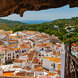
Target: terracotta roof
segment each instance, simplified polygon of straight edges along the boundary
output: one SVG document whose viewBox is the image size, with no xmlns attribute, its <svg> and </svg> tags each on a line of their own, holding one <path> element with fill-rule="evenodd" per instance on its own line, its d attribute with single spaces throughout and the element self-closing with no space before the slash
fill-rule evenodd
<svg viewBox="0 0 78 78">
<path fill-rule="evenodd" d="M 42 67 L 38 67 L 38 68 L 33 69 L 36 71 L 44 71 Z"/>
<path fill-rule="evenodd" d="M 27 62 L 26 58 L 25 60 L 21 61 L 23 62 Z"/>
<path fill-rule="evenodd" d="M 31 68 L 30 68 L 27 66 L 22 69 L 28 70 L 31 70 Z"/>
<path fill-rule="evenodd" d="M 42 65 L 38 64 L 33 67 L 35 68 L 42 67 Z"/>
<path fill-rule="evenodd" d="M 18 66 L 13 66 L 13 68 L 21 68 Z"/>
<path fill-rule="evenodd" d="M 49 60 L 57 63 L 61 63 L 61 58 L 55 57 L 44 57 L 44 59 L 49 59 Z"/>
<path fill-rule="evenodd" d="M 8 42 L 18 42 L 18 40 L 8 40 Z"/>
<path fill-rule="evenodd" d="M 28 31 L 25 33 L 37 33 L 37 31 Z"/>
<path fill-rule="evenodd" d="M 14 48 L 15 51 L 18 51 L 16 50 L 20 51 L 20 48 Z"/>
<path fill-rule="evenodd" d="M 30 51 L 30 53 L 32 53 L 36 55 L 36 57 L 39 53 L 36 51 Z"/>
<path fill-rule="evenodd" d="M 33 63 L 38 64 L 39 61 L 37 57 L 36 56 L 33 60 Z"/>
<path fill-rule="evenodd" d="M 7 48 L 17 47 L 17 43 L 13 43 L 10 45 L 6 45 Z"/>
<path fill-rule="evenodd" d="M 34 51 L 34 48 L 30 48 L 29 51 L 29 52 Z"/>
<path fill-rule="evenodd" d="M 58 73 L 58 70 L 54 70 L 54 71 Z"/>
<path fill-rule="evenodd" d="M 57 68 L 59 69 L 57 70 L 61 70 L 61 64 L 58 64 Z"/>
<path fill-rule="evenodd" d="M 62 46 L 58 46 L 56 47 L 60 47 Z"/>
<path fill-rule="evenodd" d="M 55 44 L 52 43 L 50 42 L 45 44 L 48 46 L 51 46 Z"/>
<path fill-rule="evenodd" d="M 49 73 L 48 76 L 53 76 L 57 73 Z"/>
<path fill-rule="evenodd" d="M 17 35 L 13 36 L 8 36 L 11 38 L 15 38 L 16 36 Z"/>
<path fill-rule="evenodd" d="M 3 45 L 4 44 L 1 40 L 0 43 L 0 45 Z"/>
<path fill-rule="evenodd" d="M 29 53 L 28 56 L 28 61 L 32 61 L 33 57 L 34 57 L 34 53 Z"/>
<path fill-rule="evenodd" d="M 0 51 L 0 54 L 5 53 L 5 51 Z"/>
<path fill-rule="evenodd" d="M 72 46 L 77 46 L 77 44 L 72 44 Z"/>
<path fill-rule="evenodd" d="M 26 72 L 18 72 L 14 75 L 17 76 L 26 76 Z"/>
<path fill-rule="evenodd" d="M 0 47 L 0 50 L 4 50 L 5 48 L 4 47 Z"/>
<path fill-rule="evenodd" d="M 30 46 L 25 44 L 21 45 L 20 45 L 22 49 L 26 48 L 30 48 Z"/>
<path fill-rule="evenodd" d="M 60 56 L 61 53 L 59 52 L 53 52 L 52 56 L 53 55 L 57 55 Z"/>
<path fill-rule="evenodd" d="M 16 59 L 13 61 L 16 63 L 22 63 L 22 60 Z"/>
<path fill-rule="evenodd" d="M 24 53 L 20 56 L 24 56 L 29 54 L 28 53 Z"/>
<path fill-rule="evenodd" d="M 48 36 L 41 33 L 35 36 L 36 37 L 47 38 L 48 38 Z"/>
<path fill-rule="evenodd" d="M 6 76 L 13 76 L 13 73 L 15 72 L 5 72 L 1 75 Z"/>
<path fill-rule="evenodd" d="M 41 47 L 46 47 L 46 44 L 38 44 L 34 46 Z"/>
<path fill-rule="evenodd" d="M 13 49 L 8 47 L 9 48 L 6 48 L 7 53 L 8 52 L 11 51 L 15 51 Z"/>
<path fill-rule="evenodd" d="M 43 75 L 39 76 L 39 78 L 52 78 L 49 76 L 41 76 Z"/>
</svg>

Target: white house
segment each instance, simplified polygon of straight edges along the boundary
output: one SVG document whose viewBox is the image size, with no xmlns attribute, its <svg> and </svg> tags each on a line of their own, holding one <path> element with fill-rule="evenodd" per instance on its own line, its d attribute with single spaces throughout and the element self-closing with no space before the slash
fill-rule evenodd
<svg viewBox="0 0 78 78">
<path fill-rule="evenodd" d="M 58 70 L 58 65 L 60 64 L 61 64 L 61 59 L 57 57 L 44 57 L 43 62 L 43 68 L 44 68 L 50 71 L 57 70 Z M 61 70 L 61 69 L 60 68 L 60 70 Z M 61 66 L 61 65 L 60 65 L 60 66 Z"/>
<path fill-rule="evenodd" d="M 3 73 L 3 71 L 0 65 L 0 75 L 4 74 Z"/>
<path fill-rule="evenodd" d="M 34 77 L 38 77 L 40 75 L 44 75 L 44 71 L 42 67 L 37 67 L 39 68 L 35 68 L 34 71 Z"/>
</svg>

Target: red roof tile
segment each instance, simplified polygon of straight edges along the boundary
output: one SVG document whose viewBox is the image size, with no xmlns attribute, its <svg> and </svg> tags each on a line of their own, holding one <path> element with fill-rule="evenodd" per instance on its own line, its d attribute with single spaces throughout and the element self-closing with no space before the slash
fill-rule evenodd
<svg viewBox="0 0 78 78">
<path fill-rule="evenodd" d="M 39 76 L 39 78 L 52 78 L 49 76 Z"/>
</svg>

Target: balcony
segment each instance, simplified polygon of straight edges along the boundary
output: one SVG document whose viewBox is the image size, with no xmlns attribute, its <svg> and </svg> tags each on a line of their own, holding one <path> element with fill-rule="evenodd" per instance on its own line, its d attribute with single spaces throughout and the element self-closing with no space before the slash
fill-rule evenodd
<svg viewBox="0 0 78 78">
<path fill-rule="evenodd" d="M 72 56 L 71 50 L 72 52 L 72 44 L 76 42 L 78 42 L 78 40 L 73 42 L 72 41 L 68 41 L 70 42 L 65 46 L 66 51 L 65 54 L 65 67 L 64 78 L 78 78 L 78 57 L 77 57 L 73 55 Z"/>
</svg>

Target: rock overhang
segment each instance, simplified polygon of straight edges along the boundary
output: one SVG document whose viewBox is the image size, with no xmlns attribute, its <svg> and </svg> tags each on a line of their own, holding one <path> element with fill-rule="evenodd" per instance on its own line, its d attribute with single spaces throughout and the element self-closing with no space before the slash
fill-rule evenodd
<svg viewBox="0 0 78 78">
<path fill-rule="evenodd" d="M 48 9 L 53 8 L 59 8 L 66 5 L 69 5 L 70 8 L 77 7 L 78 7 L 78 0 L 0 0 L 0 17 L 4 17 L 12 14 L 18 14 L 22 17 L 24 12 L 27 11 L 35 11 Z"/>
</svg>

